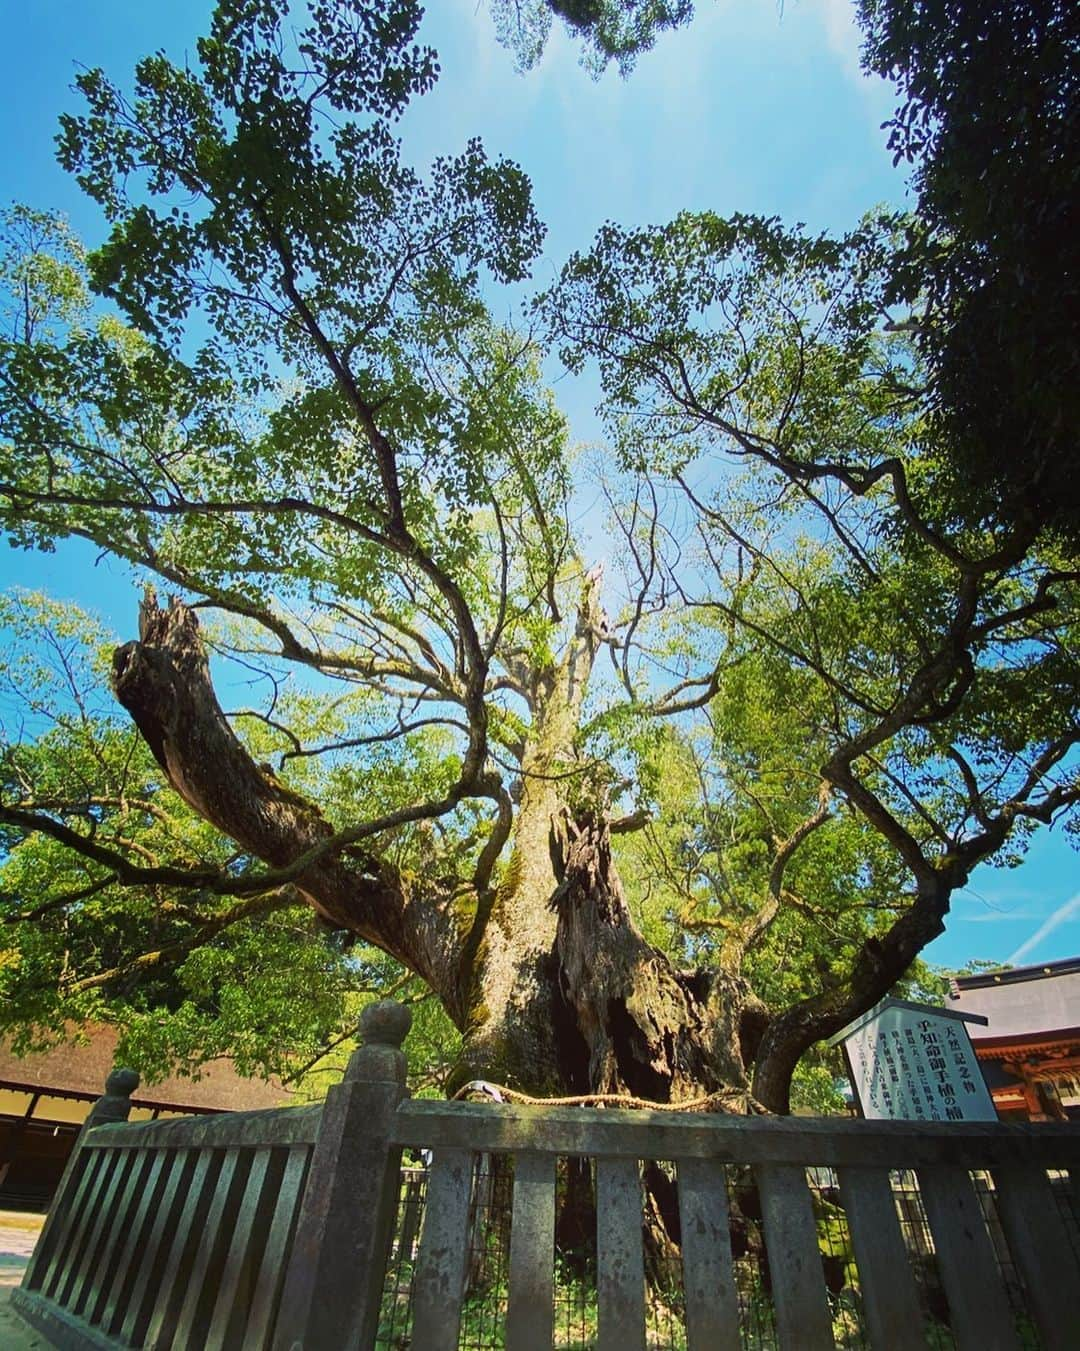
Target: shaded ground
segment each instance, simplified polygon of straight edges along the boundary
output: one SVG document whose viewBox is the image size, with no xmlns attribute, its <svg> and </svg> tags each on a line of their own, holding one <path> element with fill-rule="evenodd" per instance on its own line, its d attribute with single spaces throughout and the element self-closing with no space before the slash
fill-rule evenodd
<svg viewBox="0 0 1080 1351">
<path fill-rule="evenodd" d="M 44 1216 L 14 1212 L 0 1211 L 0 1346 L 5 1351 L 48 1351 L 49 1345 L 43 1337 L 28 1326 L 12 1309 L 9 1302 L 11 1290 L 20 1283 L 24 1271 L 44 1221 Z"/>
</svg>

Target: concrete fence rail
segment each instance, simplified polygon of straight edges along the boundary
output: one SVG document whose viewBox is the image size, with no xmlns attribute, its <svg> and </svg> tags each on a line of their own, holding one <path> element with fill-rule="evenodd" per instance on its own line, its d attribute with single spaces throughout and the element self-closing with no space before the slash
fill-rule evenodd
<svg viewBox="0 0 1080 1351">
<path fill-rule="evenodd" d="M 225 1351 L 368 1351 L 377 1346 L 385 1274 L 395 1235 L 403 1147 L 430 1151 L 424 1211 L 410 1290 L 411 1346 L 422 1351 L 458 1348 L 477 1156 L 513 1156 L 505 1346 L 514 1351 L 552 1348 L 558 1160 L 595 1159 L 597 1344 L 601 1351 L 644 1351 L 648 1291 L 642 1245 L 642 1160 L 663 1160 L 677 1175 L 686 1345 L 694 1351 L 738 1351 L 743 1343 L 730 1234 L 726 1170 L 735 1165 L 754 1178 L 770 1272 L 776 1346 L 791 1351 L 833 1348 L 835 1338 L 806 1169 L 834 1169 L 857 1271 L 861 1310 L 870 1344 L 881 1351 L 925 1348 L 924 1320 L 890 1178 L 899 1169 L 916 1173 L 959 1351 L 1023 1346 L 1002 1277 L 1001 1246 L 1006 1245 L 1026 1302 L 1024 1318 L 1044 1348 L 1080 1348 L 1080 1265 L 1055 1195 L 1066 1181 L 1080 1214 L 1080 1125 L 949 1125 L 723 1117 L 665 1112 L 498 1106 L 408 1101 L 401 1043 L 408 1028 L 408 1010 L 385 1002 L 364 1010 L 361 1047 L 322 1106 L 128 1125 L 125 1104 L 135 1077 L 118 1071 L 83 1131 L 14 1304 L 56 1347 L 220 1348 Z M 992 1234 L 972 1174 L 991 1176 L 996 1204 Z"/>
</svg>

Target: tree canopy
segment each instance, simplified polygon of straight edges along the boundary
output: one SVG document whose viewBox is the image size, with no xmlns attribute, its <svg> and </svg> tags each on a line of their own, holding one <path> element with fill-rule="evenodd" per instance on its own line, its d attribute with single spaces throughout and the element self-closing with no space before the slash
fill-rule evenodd
<svg viewBox="0 0 1080 1351">
<path fill-rule="evenodd" d="M 1080 23 L 1075 6 L 1055 0 L 1026 3 L 896 3 L 865 0 L 860 6 L 867 69 L 894 79 L 902 102 L 888 125 L 890 149 L 911 166 L 918 204 L 893 270 L 893 298 L 911 305 L 927 367 L 931 420 L 955 471 L 954 497 L 961 511 L 980 519 L 1008 516 L 1036 531 L 1047 527 L 1065 536 L 1074 550 L 1080 536 L 1080 501 L 1072 468 L 1080 451 L 1080 340 L 1076 316 L 1080 310 Z"/>
<path fill-rule="evenodd" d="M 512 328 L 491 319 L 493 287 L 526 278 L 543 236 L 524 171 L 472 142 L 423 174 L 404 163 L 393 122 L 438 73 L 411 0 L 315 2 L 295 35 L 277 0 L 223 0 L 191 66 L 147 57 L 128 91 L 97 70 L 79 76 L 87 111 L 63 120 L 59 154 L 109 220 L 110 238 L 88 257 L 55 218 L 21 208 L 7 219 L 0 377 L 0 507 L 11 542 L 29 550 L 79 535 L 170 592 L 144 594 L 137 637 L 111 652 L 109 680 L 123 713 L 94 693 L 105 638 L 88 623 L 37 598 L 10 601 L 4 622 L 27 646 L 5 656 L 6 726 L 1 793 L 4 1016 L 28 1036 L 89 1015 L 124 1019 L 131 1045 L 184 1060 L 231 1049 L 246 1066 L 281 1069 L 318 1053 L 364 988 L 430 992 L 461 1039 L 445 1088 L 481 1075 L 530 1091 L 786 1107 L 797 1061 L 905 977 L 979 861 L 1021 849 L 1032 827 L 1069 816 L 1077 803 L 1077 577 L 1061 539 L 1008 512 L 957 513 L 954 469 L 928 388 L 927 353 L 891 308 L 907 223 L 879 214 L 832 239 L 759 218 L 687 214 L 651 230 L 608 226 Z M 576 453 L 543 373 L 546 350 L 600 371 L 610 444 L 591 458 Z M 610 572 L 588 556 L 573 502 L 585 477 L 600 490 L 619 550 Z"/>
<path fill-rule="evenodd" d="M 613 60 L 624 75 L 629 73 L 638 55 L 652 47 L 661 32 L 684 25 L 692 19 L 694 12 L 693 0 L 491 0 L 491 8 L 500 41 L 514 53 L 520 67 L 529 68 L 540 60 L 555 20 L 560 20 L 570 32 L 583 43 L 583 62 L 598 74 Z"/>
<path fill-rule="evenodd" d="M 1077 332 L 1080 220 L 1080 18 L 1070 0 L 856 0 L 865 71 L 892 81 L 900 101 L 886 128 L 895 160 L 909 164 L 916 205 L 890 267 L 889 302 L 902 309 L 924 357 L 929 428 L 951 472 L 950 508 L 965 519 L 986 522 L 1007 515 L 1036 533 L 1049 528 L 1075 549 L 1080 533 L 1080 501 L 1072 468 L 1078 456 L 1080 345 Z M 646 0 L 595 0 L 582 4 L 492 0 L 502 39 L 523 66 L 539 61 L 555 15 L 581 40 L 584 63 L 598 73 L 612 60 L 627 74 L 637 55 L 651 47 L 665 30 L 691 23 L 694 5 Z"/>
</svg>

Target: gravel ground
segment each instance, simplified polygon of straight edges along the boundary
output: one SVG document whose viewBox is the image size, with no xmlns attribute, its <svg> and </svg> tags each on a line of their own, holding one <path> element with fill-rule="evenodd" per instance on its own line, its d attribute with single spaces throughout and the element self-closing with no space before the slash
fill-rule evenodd
<svg viewBox="0 0 1080 1351">
<path fill-rule="evenodd" d="M 49 1343 L 24 1322 L 9 1305 L 10 1291 L 19 1284 L 44 1220 L 44 1216 L 0 1211 L 0 1346 L 5 1351 L 48 1351 Z"/>
</svg>

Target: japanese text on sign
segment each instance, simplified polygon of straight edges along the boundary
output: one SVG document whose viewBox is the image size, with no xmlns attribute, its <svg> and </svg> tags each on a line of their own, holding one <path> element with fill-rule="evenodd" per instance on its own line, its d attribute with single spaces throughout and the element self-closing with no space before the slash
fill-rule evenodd
<svg viewBox="0 0 1080 1351">
<path fill-rule="evenodd" d="M 932 1009 L 890 1003 L 844 1039 L 855 1090 L 865 1118 L 937 1122 L 997 1120 L 997 1115 L 979 1067 L 967 1030 L 959 1020 L 935 1014 Z"/>
</svg>

